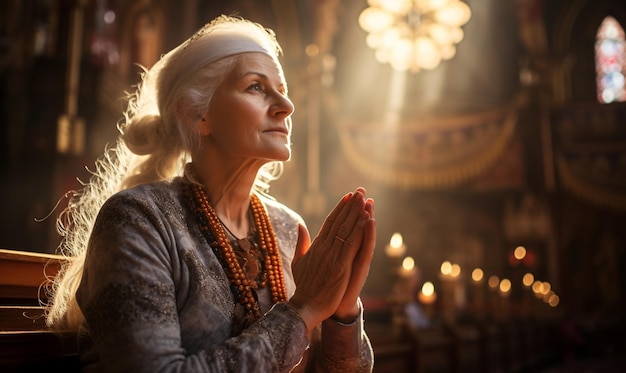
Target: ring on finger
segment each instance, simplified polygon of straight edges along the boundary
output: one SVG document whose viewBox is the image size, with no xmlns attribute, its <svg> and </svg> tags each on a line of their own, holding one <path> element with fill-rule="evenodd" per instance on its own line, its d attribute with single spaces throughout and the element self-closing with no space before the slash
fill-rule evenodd
<svg viewBox="0 0 626 373">
<path fill-rule="evenodd" d="M 337 240 L 342 241 L 340 242 L 345 243 L 345 240 L 337 235 L 333 238 L 335 238 Z"/>
</svg>

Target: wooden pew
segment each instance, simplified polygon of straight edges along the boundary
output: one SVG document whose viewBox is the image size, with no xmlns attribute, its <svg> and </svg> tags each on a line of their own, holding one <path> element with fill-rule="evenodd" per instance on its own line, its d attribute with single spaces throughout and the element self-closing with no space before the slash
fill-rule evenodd
<svg viewBox="0 0 626 373">
<path fill-rule="evenodd" d="M 417 368 L 416 372 L 421 373 L 453 373 L 455 368 L 455 360 L 454 362 L 455 350 L 454 339 L 447 329 L 439 327 L 437 328 L 421 330 L 414 332 L 415 340 L 417 351 Z"/>
<path fill-rule="evenodd" d="M 453 371 L 459 373 L 485 373 L 484 363 L 482 359 L 483 349 L 482 350 L 483 337 L 479 328 L 474 325 L 468 324 L 460 324 L 453 326 L 449 326 L 448 329 L 453 339 Z"/>
<path fill-rule="evenodd" d="M 417 354 L 414 341 L 408 333 L 400 333 L 394 329 L 390 323 L 371 323 L 366 320 L 365 329 L 371 342 L 374 354 L 374 373 L 396 373 L 415 372 L 417 368 Z"/>
<path fill-rule="evenodd" d="M 46 328 L 44 315 L 45 309 L 41 304 L 47 300 L 42 286 L 48 278 L 55 276 L 64 260 L 62 256 L 0 249 L 0 372 L 19 372 L 50 371 L 79 372 L 79 363 L 74 334 L 54 334 Z"/>
</svg>

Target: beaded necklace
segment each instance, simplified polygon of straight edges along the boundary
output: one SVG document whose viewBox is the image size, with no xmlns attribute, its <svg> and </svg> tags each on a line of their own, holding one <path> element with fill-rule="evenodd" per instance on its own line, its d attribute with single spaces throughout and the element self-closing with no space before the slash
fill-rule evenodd
<svg viewBox="0 0 626 373">
<path fill-rule="evenodd" d="M 251 287 L 254 289 L 263 288 L 266 284 L 266 273 L 261 270 L 264 257 L 259 248 L 257 241 L 258 236 L 256 230 L 253 226 L 248 235 L 243 238 L 238 238 L 220 218 L 221 224 L 228 234 L 230 243 L 234 251 L 239 263 L 243 270 L 245 272 Z M 252 217 L 250 212 L 250 217 Z"/>
<path fill-rule="evenodd" d="M 226 232 L 217 214 L 210 204 L 203 187 L 197 184 L 185 184 L 186 193 L 190 199 L 199 218 L 201 230 L 207 239 L 221 263 L 231 284 L 231 289 L 238 301 L 244 308 L 246 315 L 243 322 L 246 327 L 257 320 L 261 315 L 252 283 L 240 265 Z M 286 301 L 287 297 L 282 268 L 282 261 L 278 246 L 276 237 L 265 209 L 259 198 L 256 194 L 252 194 L 250 204 L 255 227 L 258 234 L 259 246 L 263 259 L 261 265 L 263 274 L 256 285 L 261 289 L 269 284 L 273 303 Z"/>
</svg>

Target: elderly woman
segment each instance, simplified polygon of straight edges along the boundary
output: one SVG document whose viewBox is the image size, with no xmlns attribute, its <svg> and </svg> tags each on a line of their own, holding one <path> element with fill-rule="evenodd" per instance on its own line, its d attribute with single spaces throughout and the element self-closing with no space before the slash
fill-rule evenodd
<svg viewBox="0 0 626 373">
<path fill-rule="evenodd" d="M 312 243 L 300 216 L 267 194 L 269 183 L 278 176 L 282 163 L 290 158 L 291 115 L 294 109 L 278 56 L 281 50 L 272 31 L 244 19 L 223 16 L 216 18 L 146 71 L 136 92 L 130 98 L 118 142 L 99 159 L 94 176 L 59 218 L 63 239 L 61 247 L 72 263 L 55 278 L 53 300 L 46 319 L 55 330 L 76 330 L 83 371 L 138 372 L 286 372 L 290 371 L 349 372 L 372 371 L 373 362 L 371 346 L 364 330 L 359 295 L 367 277 L 375 244 L 374 204 L 362 187 L 345 195 L 332 210 Z"/>
</svg>

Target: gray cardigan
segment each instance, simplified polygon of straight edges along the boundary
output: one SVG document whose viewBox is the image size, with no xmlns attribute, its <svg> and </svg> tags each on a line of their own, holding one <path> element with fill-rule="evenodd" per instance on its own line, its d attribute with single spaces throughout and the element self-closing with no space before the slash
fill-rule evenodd
<svg viewBox="0 0 626 373">
<path fill-rule="evenodd" d="M 373 362 L 371 346 L 363 328 L 362 316 L 349 326 L 328 319 L 311 336 L 307 336 L 305 325 L 297 313 L 286 303 L 265 306 L 264 316 L 238 336 L 231 336 L 233 314 L 237 308 L 223 269 L 199 228 L 197 218 L 183 192 L 182 178 L 168 182 L 146 184 L 115 194 L 103 205 L 94 226 L 87 251 L 83 277 L 77 292 L 77 301 L 86 319 L 79 333 L 79 349 L 84 372 L 288 372 L 301 361 L 294 371 L 345 372 L 371 371 Z M 288 295 L 293 295 L 295 289 L 291 266 L 297 239 L 297 224 L 303 222 L 298 215 L 278 202 L 262 197 L 278 239 Z"/>
</svg>

